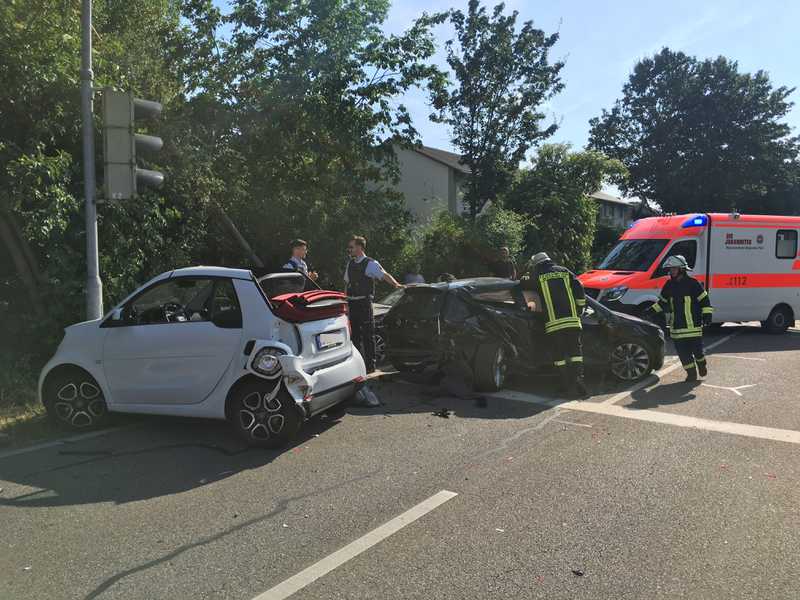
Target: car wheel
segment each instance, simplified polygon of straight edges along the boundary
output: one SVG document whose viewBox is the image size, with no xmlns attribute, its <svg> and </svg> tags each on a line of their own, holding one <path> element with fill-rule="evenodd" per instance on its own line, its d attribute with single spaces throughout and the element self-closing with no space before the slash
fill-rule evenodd
<svg viewBox="0 0 800 600">
<path fill-rule="evenodd" d="M 623 340 L 616 344 L 611 353 L 610 365 L 612 373 L 618 380 L 626 382 L 635 382 L 641 380 L 651 372 L 653 362 L 650 355 L 650 352 L 646 345 L 634 340 Z"/>
<path fill-rule="evenodd" d="M 776 306 L 771 312 L 767 320 L 762 322 L 762 326 L 769 334 L 783 334 L 793 323 L 793 315 L 790 309 L 785 306 Z"/>
<path fill-rule="evenodd" d="M 283 385 L 281 379 L 271 382 L 250 382 L 240 387 L 233 398 L 232 423 L 238 435 L 250 446 L 272 448 L 280 448 L 289 443 L 296 435 L 300 428 L 302 421 L 295 402 Z"/>
<path fill-rule="evenodd" d="M 104 396 L 96 380 L 84 370 L 75 368 L 57 373 L 48 378 L 45 387 L 43 400 L 49 418 L 60 425 L 76 430 L 83 430 L 100 426 L 107 420 L 108 412 Z"/>
<path fill-rule="evenodd" d="M 481 391 L 485 391 L 489 392 L 501 390 L 505 383 L 508 365 L 505 350 L 498 344 L 484 344 L 477 349 L 474 367 L 475 383 L 477 388 Z"/>
<path fill-rule="evenodd" d="M 375 364 L 379 366 L 385 363 L 386 359 L 386 343 L 384 338 L 381 333 L 375 333 L 374 338 L 374 348 Z"/>
</svg>

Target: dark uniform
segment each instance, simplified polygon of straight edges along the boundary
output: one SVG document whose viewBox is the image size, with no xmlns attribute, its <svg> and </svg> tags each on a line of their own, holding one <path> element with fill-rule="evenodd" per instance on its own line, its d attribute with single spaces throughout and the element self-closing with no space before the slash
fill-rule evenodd
<svg viewBox="0 0 800 600">
<path fill-rule="evenodd" d="M 707 372 L 702 338 L 704 322 L 710 323 L 713 310 L 708 293 L 700 282 L 685 273 L 678 279 L 671 279 L 664 285 L 657 303 L 653 305 L 652 310 L 657 313 L 665 312 L 671 337 L 675 344 L 680 360 L 690 379 L 696 378 L 698 367 L 702 376 Z"/>
<path fill-rule="evenodd" d="M 352 332 L 352 342 L 361 349 L 367 373 L 375 371 L 375 350 L 373 301 L 375 293 L 375 280 L 367 276 L 366 271 L 372 259 L 365 257 L 360 262 L 350 259 L 347 268 L 347 284 L 346 293 L 348 298 L 349 314 Z"/>
<path fill-rule="evenodd" d="M 583 379 L 583 360 L 581 342 L 581 332 L 582 328 L 580 316 L 586 304 L 583 286 L 569 270 L 554 264 L 550 259 L 537 265 L 534 270 L 534 277 L 543 305 L 545 317 L 545 332 L 551 348 L 553 363 L 557 368 L 565 391 L 576 387 L 579 394 L 585 394 Z"/>
</svg>

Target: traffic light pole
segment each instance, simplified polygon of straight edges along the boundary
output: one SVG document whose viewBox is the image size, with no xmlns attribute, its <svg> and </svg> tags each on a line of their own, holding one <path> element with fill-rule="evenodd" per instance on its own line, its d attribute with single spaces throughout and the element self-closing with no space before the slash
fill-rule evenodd
<svg viewBox="0 0 800 600">
<path fill-rule="evenodd" d="M 81 103 L 82 107 L 83 160 L 84 168 L 86 249 L 87 274 L 86 287 L 86 318 L 90 320 L 101 318 L 103 313 L 102 296 L 102 284 L 99 274 L 99 259 L 97 225 L 97 211 L 95 195 L 96 185 L 93 110 L 92 32 L 92 0 L 83 0 L 81 17 L 82 27 Z"/>
</svg>

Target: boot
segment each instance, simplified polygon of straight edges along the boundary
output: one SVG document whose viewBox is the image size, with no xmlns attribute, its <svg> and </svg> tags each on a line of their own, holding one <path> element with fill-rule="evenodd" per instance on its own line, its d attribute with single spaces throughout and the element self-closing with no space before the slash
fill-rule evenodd
<svg viewBox="0 0 800 600">
<path fill-rule="evenodd" d="M 701 361 L 697 361 L 698 367 L 698 372 L 700 377 L 706 377 L 708 372 L 707 368 L 707 364 L 705 360 Z"/>
<path fill-rule="evenodd" d="M 691 370 L 687 370 L 687 375 L 685 381 L 686 382 L 695 382 L 698 380 L 697 375 L 697 369 L 689 369 Z"/>
</svg>

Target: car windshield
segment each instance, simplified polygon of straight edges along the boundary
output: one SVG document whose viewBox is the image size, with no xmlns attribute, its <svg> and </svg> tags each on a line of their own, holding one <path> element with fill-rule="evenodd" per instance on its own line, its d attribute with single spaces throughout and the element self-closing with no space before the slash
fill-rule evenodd
<svg viewBox="0 0 800 600">
<path fill-rule="evenodd" d="M 605 270 L 640 271 L 647 271 L 652 265 L 666 245 L 668 240 L 656 239 L 637 239 L 633 240 L 622 240 L 615 246 L 598 267 L 598 269 Z"/>
</svg>

